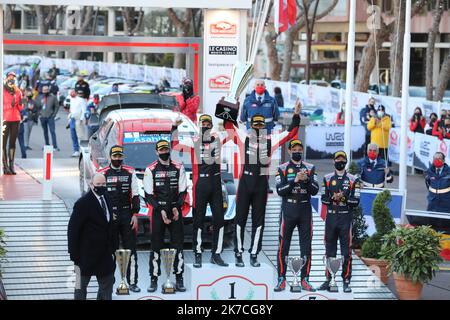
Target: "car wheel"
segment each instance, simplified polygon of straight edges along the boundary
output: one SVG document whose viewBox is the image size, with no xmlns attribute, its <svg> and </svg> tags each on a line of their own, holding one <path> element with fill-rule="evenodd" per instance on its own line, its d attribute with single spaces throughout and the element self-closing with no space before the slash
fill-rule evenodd
<svg viewBox="0 0 450 320">
<path fill-rule="evenodd" d="M 84 162 L 82 159 L 79 166 L 79 180 L 80 192 L 82 196 L 86 194 L 85 187 L 84 166 Z"/>
</svg>

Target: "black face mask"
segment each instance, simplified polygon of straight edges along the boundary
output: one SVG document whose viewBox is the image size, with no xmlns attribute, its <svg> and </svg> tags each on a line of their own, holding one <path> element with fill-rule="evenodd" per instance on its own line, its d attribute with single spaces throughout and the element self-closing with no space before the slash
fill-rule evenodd
<svg viewBox="0 0 450 320">
<path fill-rule="evenodd" d="M 210 136 L 211 130 L 211 128 L 205 127 L 201 127 L 201 132 L 204 137 L 206 133 L 206 136 Z"/>
<path fill-rule="evenodd" d="M 111 160 L 111 163 L 113 167 L 117 168 L 121 167 L 121 166 L 123 162 L 123 160 Z"/>
<path fill-rule="evenodd" d="M 7 82 L 8 86 L 12 87 L 15 83 L 15 81 L 13 80 L 8 80 Z"/>
<path fill-rule="evenodd" d="M 162 154 L 159 154 L 159 158 L 163 161 L 165 161 L 169 160 L 170 156 L 170 153 L 166 153 Z"/>
<path fill-rule="evenodd" d="M 105 186 L 95 186 L 94 189 L 94 191 L 97 195 L 102 196 L 106 193 L 107 189 L 107 187 Z"/>
<path fill-rule="evenodd" d="M 33 95 L 27 95 L 28 100 L 29 99 L 32 99 Z"/>
<path fill-rule="evenodd" d="M 336 170 L 341 171 L 345 169 L 347 162 L 345 161 L 337 161 L 339 162 L 335 162 L 335 165 L 334 163 Z"/>
<path fill-rule="evenodd" d="M 300 152 L 293 152 L 292 155 L 292 159 L 297 162 L 302 160 L 302 153 Z"/>
</svg>

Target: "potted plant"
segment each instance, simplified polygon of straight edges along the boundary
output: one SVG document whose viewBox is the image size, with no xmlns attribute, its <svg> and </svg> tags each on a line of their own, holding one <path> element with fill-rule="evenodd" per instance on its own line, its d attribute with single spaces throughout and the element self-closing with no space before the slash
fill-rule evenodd
<svg viewBox="0 0 450 320">
<path fill-rule="evenodd" d="M 352 235 L 352 248 L 357 256 L 361 258 L 361 247 L 368 237 L 367 230 L 368 227 L 365 220 L 362 208 L 361 206 L 357 206 L 353 211 Z M 356 162 L 352 161 L 348 169 L 349 173 L 354 175 L 358 175 L 360 171 L 358 166 Z"/>
<path fill-rule="evenodd" d="M 390 210 L 387 205 L 392 199 L 391 194 L 389 190 L 384 190 L 377 195 L 373 203 L 372 211 L 372 215 L 377 232 L 367 239 L 362 246 L 361 251 L 362 256 L 361 258 L 365 264 L 371 268 L 384 284 L 388 284 L 388 278 L 387 261 L 381 259 L 381 253 L 380 253 L 383 242 L 383 236 L 385 235 L 395 228 L 395 223 L 391 215 Z"/>
<path fill-rule="evenodd" d="M 2 281 L 2 274 L 1 265 L 4 261 L 5 262 L 6 251 L 5 246 L 5 239 L 6 237 L 3 230 L 1 228 L 0 231 L 0 300 L 6 300 L 6 294 Z"/>
<path fill-rule="evenodd" d="M 389 273 L 393 274 L 398 298 L 401 300 L 419 300 L 422 292 L 423 284 L 432 279 L 436 270 L 439 270 L 439 264 L 442 260 L 440 253 L 441 249 L 440 242 L 440 234 L 436 232 L 431 228 L 427 226 L 412 227 L 408 225 L 406 226 L 400 226 L 390 232 L 383 238 L 384 242 L 382 246 L 381 253 L 382 258 L 388 262 Z"/>
</svg>

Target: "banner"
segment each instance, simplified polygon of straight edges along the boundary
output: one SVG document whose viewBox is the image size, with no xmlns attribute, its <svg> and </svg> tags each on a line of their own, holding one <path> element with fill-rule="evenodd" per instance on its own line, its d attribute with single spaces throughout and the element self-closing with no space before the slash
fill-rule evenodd
<svg viewBox="0 0 450 320">
<path fill-rule="evenodd" d="M 388 152 L 389 156 L 389 160 L 396 163 L 399 163 L 400 157 L 400 128 L 391 128 L 389 136 L 389 150 Z M 407 146 L 408 152 L 407 163 L 408 167 L 413 165 L 414 155 L 414 146 L 415 134 L 408 130 Z"/>
<path fill-rule="evenodd" d="M 306 157 L 309 159 L 321 159 L 330 158 L 336 152 L 344 149 L 344 126 L 310 126 L 306 128 Z M 352 141 L 351 150 L 355 153 L 353 157 L 362 157 L 364 153 L 365 131 L 363 127 L 359 126 L 352 126 Z"/>
<path fill-rule="evenodd" d="M 430 162 L 432 162 L 433 157 L 436 152 L 438 147 L 439 139 L 433 136 L 422 134 L 416 134 L 415 138 L 414 149 L 414 167 L 419 168 L 425 171 L 429 166 Z"/>
</svg>

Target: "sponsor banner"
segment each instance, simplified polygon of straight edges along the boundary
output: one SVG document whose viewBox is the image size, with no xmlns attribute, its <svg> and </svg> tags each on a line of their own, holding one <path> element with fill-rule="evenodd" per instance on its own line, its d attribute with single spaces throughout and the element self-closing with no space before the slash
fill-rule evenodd
<svg viewBox="0 0 450 320">
<path fill-rule="evenodd" d="M 390 130 L 389 141 L 389 160 L 396 163 L 399 163 L 400 157 L 400 128 L 393 128 Z M 414 158 L 414 144 L 415 134 L 408 130 L 408 140 L 407 144 L 408 152 L 407 165 L 412 167 Z"/>
<path fill-rule="evenodd" d="M 434 155 L 438 149 L 438 145 L 440 141 L 437 137 L 422 134 L 415 134 L 414 153 L 414 167 L 419 168 L 425 171 L 429 166 L 430 162 L 431 162 Z"/>
<path fill-rule="evenodd" d="M 306 128 L 306 157 L 310 159 L 329 158 L 336 152 L 344 149 L 344 126 L 310 126 Z M 352 126 L 352 142 L 351 151 L 358 153 L 362 156 L 364 151 L 365 135 L 364 127 L 359 126 Z M 358 155 L 354 154 L 355 158 Z"/>
<path fill-rule="evenodd" d="M 238 10 L 206 10 L 204 20 L 205 26 L 204 45 L 204 83 L 205 85 L 203 107 L 203 112 L 211 115 L 215 114 L 215 108 L 217 103 L 222 97 L 226 96 L 231 86 L 232 70 L 236 62 L 245 60 L 245 46 L 242 46 L 241 34 L 246 32 L 240 26 L 242 18 L 242 13 Z"/>
</svg>

